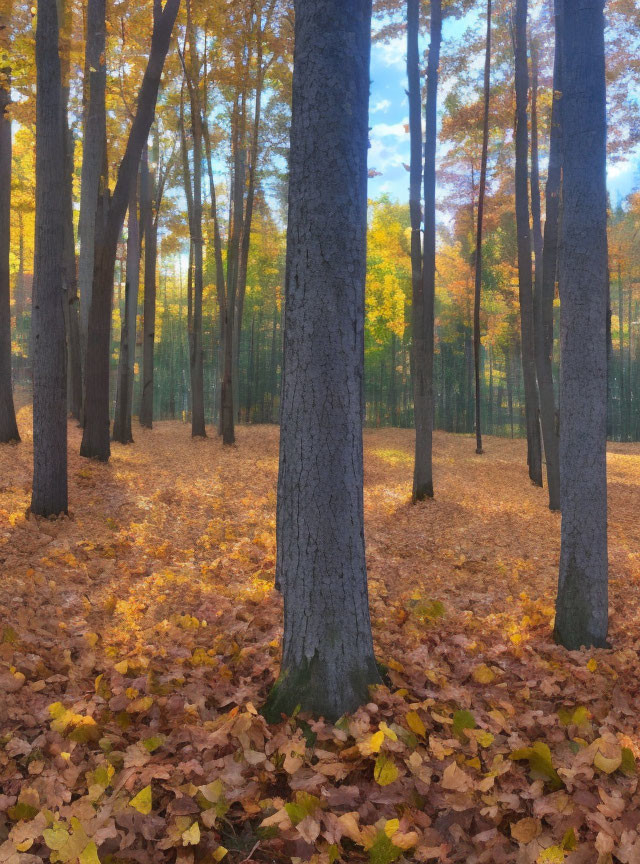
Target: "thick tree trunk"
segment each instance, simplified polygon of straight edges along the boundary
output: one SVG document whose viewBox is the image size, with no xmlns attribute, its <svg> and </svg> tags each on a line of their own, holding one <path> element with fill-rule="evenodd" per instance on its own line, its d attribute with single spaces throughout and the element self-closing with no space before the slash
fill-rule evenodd
<svg viewBox="0 0 640 864">
<path fill-rule="evenodd" d="M 0 72 L 0 443 L 16 442 L 20 440 L 16 420 L 12 386 L 12 367 L 9 258 L 10 250 L 11 176 L 12 142 L 11 121 L 7 112 L 10 101 L 10 70 L 4 67 Z M 3 31 L 8 25 L 8 20 L 0 15 L 0 39 L 4 40 Z M 2 86 L 2 81 L 6 81 L 6 86 Z M 0 49 L 5 47 L 0 42 Z"/>
<path fill-rule="evenodd" d="M 34 470 L 31 509 L 36 515 L 49 516 L 67 512 L 67 415 L 66 392 L 67 379 L 63 285 L 64 226 L 63 217 L 64 164 L 60 60 L 58 50 L 58 23 L 56 0 L 38 0 L 36 42 L 37 91 L 36 108 L 36 219 L 32 313 Z"/>
<path fill-rule="evenodd" d="M 277 518 L 277 584 L 284 596 L 285 622 L 281 673 L 264 711 L 274 721 L 297 708 L 334 720 L 369 700 L 369 685 L 380 681 L 374 656 L 368 602 L 364 539 L 362 435 L 364 354 L 364 291 L 366 267 L 367 158 L 371 0 L 296 0 L 287 265 L 283 398 Z"/>
<path fill-rule="evenodd" d="M 562 97 L 563 149 L 563 213 L 562 236 L 563 250 L 560 274 L 561 321 L 560 454 L 562 528 L 559 579 L 554 636 L 566 648 L 577 649 L 583 646 L 606 646 L 608 623 L 607 499 L 606 470 L 607 374 L 607 206 L 606 183 L 606 104 L 603 0 L 563 0 Z"/>
<path fill-rule="evenodd" d="M 88 0 L 84 92 L 83 96 L 84 106 L 83 160 L 82 162 L 79 225 L 80 251 L 78 269 L 78 282 L 80 294 L 80 325 L 83 360 L 87 358 L 86 353 L 94 270 L 96 219 L 101 183 L 104 191 L 107 187 L 106 156 L 106 115 L 105 100 L 106 78 L 105 45 L 106 39 L 105 0 Z"/>
<path fill-rule="evenodd" d="M 542 486 L 542 461 L 539 410 L 535 362 L 534 317 L 528 183 L 528 140 L 527 111 L 529 78 L 527 56 L 527 0 L 516 0 L 515 17 L 515 81 L 516 103 L 515 144 L 515 198 L 517 233 L 519 290 L 521 324 L 522 364 L 525 394 L 525 405 L 528 451 L 529 476 L 535 485 Z"/>
<path fill-rule="evenodd" d="M 138 205 L 137 184 L 133 183 L 131 190 L 128 213 L 127 253 L 124 314 L 121 325 L 121 335 L 118 374 L 118 381 L 113 433 L 113 440 L 123 444 L 133 443 L 131 398 L 132 392 L 132 378 L 135 359 L 135 350 L 140 261 L 140 228 L 138 216 Z"/>
<path fill-rule="evenodd" d="M 136 182 L 137 171 L 141 156 L 153 119 L 161 76 L 180 0 L 167 0 L 162 10 L 161 0 L 154 0 L 154 24 L 149 59 L 139 93 L 137 109 L 118 174 L 118 178 L 106 221 L 104 240 L 95 267 L 89 327 L 85 381 L 85 424 L 80 455 L 107 461 L 110 455 L 109 416 L 109 364 L 113 279 L 118 240 L 129 200 L 131 185 Z"/>
<path fill-rule="evenodd" d="M 482 272 L 482 247 L 483 223 L 486 183 L 488 152 L 490 92 L 491 36 L 491 21 L 492 9 L 491 0 L 487 0 L 487 23 L 485 53 L 484 82 L 483 133 L 476 233 L 474 303 L 473 333 L 474 343 L 475 401 L 476 454 L 483 454 L 481 416 L 480 362 L 481 346 L 480 315 L 481 307 Z"/>
<path fill-rule="evenodd" d="M 151 429 L 153 424 L 154 404 L 154 357 L 157 285 L 156 287 L 158 219 L 161 201 L 156 179 L 156 168 L 149 169 L 148 160 L 143 159 L 141 178 L 142 211 L 144 222 L 144 290 L 143 313 L 143 352 L 142 389 L 139 416 L 139 422 L 143 427 Z M 153 161 L 156 166 L 159 158 L 159 144 L 157 137 L 153 150 Z"/>
</svg>

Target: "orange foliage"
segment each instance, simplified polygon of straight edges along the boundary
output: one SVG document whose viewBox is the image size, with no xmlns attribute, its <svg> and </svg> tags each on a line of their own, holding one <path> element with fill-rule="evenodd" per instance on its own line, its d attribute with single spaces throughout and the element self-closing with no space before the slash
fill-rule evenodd
<svg viewBox="0 0 640 864">
<path fill-rule="evenodd" d="M 488 438 L 480 459 L 466 437 L 435 433 L 438 499 L 411 507 L 412 434 L 396 430 L 367 432 L 365 497 L 372 619 L 378 657 L 388 667 L 387 686 L 372 690 L 370 703 L 335 726 L 299 716 L 269 728 L 257 712 L 278 671 L 282 603 L 273 588 L 277 428 L 240 428 L 238 448 L 223 449 L 216 436 L 195 442 L 181 423 L 161 423 L 152 432 L 138 431 L 133 447 L 115 446 L 109 466 L 78 458 L 79 430 L 70 426 L 70 518 L 49 522 L 25 517 L 32 465 L 27 409 L 19 416 L 24 444 L 0 449 L 0 862 L 82 861 L 183 862 L 389 862 L 397 860 L 456 862 L 615 861 L 631 864 L 640 860 L 640 812 L 634 761 L 640 754 L 637 670 L 640 539 L 635 492 L 640 472 L 640 445 L 613 445 L 610 450 L 612 611 L 611 650 L 569 653 L 551 643 L 551 628 L 559 543 L 559 517 L 547 511 L 545 493 L 527 483 L 524 442 Z"/>
</svg>

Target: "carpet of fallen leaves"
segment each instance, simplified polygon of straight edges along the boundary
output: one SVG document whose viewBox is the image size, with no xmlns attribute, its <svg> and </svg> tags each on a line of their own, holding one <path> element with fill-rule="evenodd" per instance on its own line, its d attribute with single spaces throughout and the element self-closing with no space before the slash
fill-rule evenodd
<svg viewBox="0 0 640 864">
<path fill-rule="evenodd" d="M 79 430 L 70 425 L 70 517 L 49 522 L 27 517 L 32 455 L 27 408 L 19 413 L 25 441 L 0 451 L 0 864 L 146 862 L 316 862 L 548 862 L 640 863 L 639 721 L 640 445 L 610 446 L 611 650 L 567 653 L 550 639 L 559 545 L 559 517 L 546 509 L 546 494 L 526 481 L 524 442 L 488 438 L 481 458 L 468 437 L 435 434 L 436 501 L 411 507 L 412 434 L 405 430 L 367 431 L 365 501 L 372 618 L 377 654 L 388 669 L 387 686 L 372 689 L 370 703 L 335 726 L 301 716 L 268 727 L 258 712 L 278 670 L 282 604 L 273 587 L 278 429 L 271 427 L 240 428 L 237 447 L 224 450 L 216 436 L 194 442 L 181 423 L 161 423 L 151 432 L 138 430 L 134 446 L 115 446 L 108 466 L 79 459 Z"/>
</svg>

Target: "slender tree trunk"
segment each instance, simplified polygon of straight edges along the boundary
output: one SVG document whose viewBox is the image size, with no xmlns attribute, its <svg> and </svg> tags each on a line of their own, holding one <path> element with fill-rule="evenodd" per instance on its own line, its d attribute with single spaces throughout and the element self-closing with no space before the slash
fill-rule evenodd
<svg viewBox="0 0 640 864">
<path fill-rule="evenodd" d="M 562 522 L 560 567 L 554 638 L 568 649 L 607 645 L 608 601 L 606 445 L 607 397 L 607 264 L 606 125 L 606 103 L 603 0 L 563 0 L 562 94 L 563 146 L 563 251 L 560 276 L 561 317 L 560 454 Z"/>
<path fill-rule="evenodd" d="M 620 441 L 624 440 L 626 412 L 624 404 L 624 396 L 625 392 L 624 383 L 624 305 L 622 284 L 621 267 L 620 262 L 618 262 L 617 275 L 618 299 L 619 335 L 619 353 L 620 357 L 619 370 L 619 389 L 620 409 L 619 413 L 620 427 Z"/>
<path fill-rule="evenodd" d="M 80 325 L 83 361 L 86 355 L 94 270 L 96 219 L 101 184 L 103 195 L 107 187 L 106 164 L 106 110 L 105 106 L 106 72 L 105 49 L 106 39 L 105 0 L 88 0 L 84 89 L 83 97 L 84 109 L 83 157 L 81 179 L 81 194 L 79 224 L 80 251 L 78 270 L 78 282 L 80 294 Z"/>
<path fill-rule="evenodd" d="M 32 313 L 34 470 L 31 509 L 36 515 L 49 516 L 67 512 L 67 412 L 66 395 L 67 373 L 63 295 L 64 236 L 63 217 L 64 164 L 60 60 L 58 49 L 58 21 L 56 0 L 38 0 L 36 42 L 37 93 L 36 104 L 36 219 Z"/>
<path fill-rule="evenodd" d="M 154 24 L 149 59 L 139 93 L 137 109 L 118 174 L 118 179 L 109 208 L 100 255 L 96 257 L 90 318 L 85 381 L 85 425 L 80 455 L 107 461 L 110 455 L 109 425 L 109 364 L 113 279 L 118 240 L 128 204 L 131 185 L 135 183 L 141 155 L 153 121 L 160 80 L 180 0 L 167 0 L 163 10 L 161 0 L 154 0 Z"/>
<path fill-rule="evenodd" d="M 390 408 L 390 420 L 393 427 L 398 426 L 397 407 L 396 358 L 396 335 L 392 332 L 391 337 L 390 352 L 391 368 L 389 396 Z"/>
<path fill-rule="evenodd" d="M 555 0 L 555 53 L 553 75 L 553 94 L 548 169 L 545 199 L 546 203 L 542 264 L 542 275 L 538 310 L 539 316 L 536 337 L 536 352 L 542 423 L 549 495 L 549 509 L 556 511 L 560 509 L 560 481 L 558 424 L 553 381 L 554 311 L 554 302 L 558 265 L 558 249 L 561 200 L 562 146 L 561 96 L 562 92 L 561 58 L 562 54 L 562 0 Z"/>
<path fill-rule="evenodd" d="M 192 332 L 192 346 L 193 358 L 191 366 L 192 408 L 192 437 L 206 437 L 204 402 L 203 348 L 202 337 L 203 287 L 202 186 L 202 123 L 198 89 L 199 73 L 197 69 L 196 36 L 191 17 L 191 3 L 187 0 L 188 28 L 190 36 L 191 84 L 190 88 L 191 106 L 191 123 L 193 146 L 193 210 L 190 225 L 194 259 L 194 286 Z"/>
<path fill-rule="evenodd" d="M 419 0 L 407 0 L 407 65 L 410 141 L 410 191 L 409 198 L 411 230 L 412 306 L 412 374 L 414 386 L 414 417 L 416 434 L 414 467 L 413 502 L 433 496 L 429 447 L 428 418 L 427 361 L 426 335 L 424 327 L 424 289 L 422 277 L 421 208 L 422 158 L 422 121 L 419 52 L 419 25 L 420 5 Z"/>
<path fill-rule="evenodd" d="M 118 375 L 118 382 L 113 434 L 113 439 L 122 444 L 133 443 L 131 416 L 131 401 L 133 364 L 134 360 L 140 263 L 140 231 L 138 215 L 138 205 L 137 184 L 134 183 L 131 188 L 128 215 L 127 253 L 124 314 L 121 327 L 121 336 Z"/>
<path fill-rule="evenodd" d="M 264 712 L 273 721 L 297 708 L 334 720 L 369 700 L 369 685 L 380 681 L 374 656 L 368 603 L 363 514 L 363 463 L 362 440 L 366 245 L 368 110 L 371 0 L 296 0 L 287 263 L 283 399 L 277 517 L 277 585 L 284 594 L 284 636 L 281 672 Z"/>
<path fill-rule="evenodd" d="M 484 83 L 483 132 L 476 234 L 475 270 L 474 311 L 473 321 L 474 335 L 475 404 L 476 454 L 482 454 L 483 450 L 482 441 L 481 408 L 480 371 L 481 336 L 480 323 L 482 279 L 482 239 L 488 153 L 490 90 L 491 38 L 491 21 L 492 9 L 491 0 L 487 0 L 487 23 L 485 53 Z"/>
<path fill-rule="evenodd" d="M 142 212 L 145 223 L 144 268 L 143 333 L 143 358 L 142 389 L 139 420 L 143 427 L 151 429 L 153 424 L 154 408 L 154 358 L 157 286 L 156 282 L 158 221 L 161 201 L 156 176 L 156 167 L 150 168 L 147 160 L 143 159 L 141 179 Z M 156 134 L 153 150 L 153 164 L 157 165 L 159 158 L 159 140 Z"/>
<path fill-rule="evenodd" d="M 16 420 L 12 386 L 12 367 L 9 257 L 10 251 L 11 179 L 12 144 L 11 120 L 7 111 L 10 101 L 10 69 L 1 67 L 0 72 L 0 443 L 16 442 L 20 440 Z M 4 52 L 6 35 L 12 8 L 9 6 L 7 18 L 0 14 L 0 50 Z"/>
<path fill-rule="evenodd" d="M 515 15 L 515 79 L 516 101 L 515 150 L 516 159 L 515 174 L 515 187 L 520 311 L 521 319 L 522 364 L 525 393 L 525 406 L 528 452 L 529 476 L 535 485 L 542 486 L 542 462 L 538 394 L 536 378 L 531 248 L 531 238 L 529 218 L 528 170 L 528 140 L 527 111 L 529 78 L 527 56 L 527 0 L 516 0 Z"/>
<path fill-rule="evenodd" d="M 65 328 L 67 344 L 68 388 L 68 408 L 71 416 L 79 420 L 82 412 L 82 368 L 80 334 L 78 291 L 73 212 L 74 138 L 69 126 L 68 107 L 70 88 L 70 48 L 72 21 L 71 4 L 65 0 L 58 4 L 58 9 L 61 16 L 60 26 L 61 90 L 64 166 L 63 214 L 64 227 L 63 280 Z"/>
</svg>

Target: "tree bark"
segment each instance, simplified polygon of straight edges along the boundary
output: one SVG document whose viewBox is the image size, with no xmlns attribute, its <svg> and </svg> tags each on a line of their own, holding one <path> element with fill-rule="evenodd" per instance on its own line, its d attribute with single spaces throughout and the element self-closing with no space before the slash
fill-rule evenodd
<svg viewBox="0 0 640 864">
<path fill-rule="evenodd" d="M 59 30 L 56 0 L 38 0 L 37 11 L 36 50 L 37 88 L 36 107 L 36 219 L 32 313 L 34 470 L 31 509 L 34 514 L 42 516 L 59 515 L 68 511 L 67 482 L 67 371 L 63 298 L 64 234 L 63 219 L 64 161 L 62 115 L 61 70 L 58 49 Z"/>
<path fill-rule="evenodd" d="M 540 398 L 542 429 L 547 470 L 547 478 L 550 510 L 556 511 L 560 509 L 560 482 L 558 426 L 553 377 L 554 314 L 553 308 L 558 266 L 558 245 L 561 201 L 562 143 L 561 99 L 562 93 L 561 59 L 562 51 L 562 27 L 561 0 L 555 0 L 554 6 L 555 28 L 555 51 L 553 75 L 553 94 L 549 151 L 549 159 L 545 199 L 546 207 L 543 241 L 542 272 L 540 283 L 540 297 L 537 307 L 538 316 L 535 336 L 537 370 Z M 536 264 L 536 275 L 540 265 Z"/>
<path fill-rule="evenodd" d="M 89 327 L 85 381 L 85 424 L 80 455 L 108 462 L 110 454 L 109 417 L 109 364 L 113 279 L 118 240 L 128 204 L 131 186 L 136 180 L 138 165 L 153 119 L 161 76 L 180 0 L 167 0 L 162 10 L 161 0 L 154 0 L 154 23 L 149 58 L 139 93 L 136 113 L 131 128 L 124 156 L 120 165 L 114 194 L 109 206 L 104 237 L 95 265 Z"/>
<path fill-rule="evenodd" d="M 144 223 L 144 290 L 143 313 L 143 356 L 142 389 L 139 416 L 139 422 L 143 427 L 151 429 L 153 424 L 154 408 L 154 358 L 157 284 L 156 283 L 158 222 L 161 203 L 161 194 L 160 185 L 157 181 L 157 167 L 159 159 L 159 140 L 156 134 L 152 152 L 154 168 L 149 168 L 148 160 L 143 158 L 141 178 L 142 216 Z"/>
<path fill-rule="evenodd" d="M 475 416 L 476 454 L 483 454 L 482 437 L 481 414 L 480 365 L 481 342 L 480 319 L 482 279 L 482 249 L 483 223 L 488 155 L 490 87 L 491 39 L 491 21 L 492 9 L 491 0 L 487 0 L 487 23 L 485 53 L 484 80 L 483 132 L 476 232 L 474 304 L 474 360 L 475 382 Z"/>
<path fill-rule="evenodd" d="M 422 121 L 419 52 L 419 25 L 420 5 L 419 0 L 407 0 L 407 65 L 410 143 L 410 176 L 409 201 L 411 228 L 412 312 L 412 335 L 413 339 L 412 372 L 414 387 L 414 417 L 416 434 L 414 466 L 413 501 L 421 500 L 433 494 L 429 453 L 428 412 L 426 337 L 424 326 L 424 289 L 422 277 L 421 209 L 422 157 Z"/>
<path fill-rule="evenodd" d="M 88 0 L 84 89 L 83 97 L 84 105 L 83 162 L 82 160 L 79 227 L 80 249 L 78 269 L 78 283 L 80 294 L 80 325 L 83 361 L 87 359 L 86 354 L 94 269 L 96 220 L 101 184 L 103 195 L 108 185 L 106 164 L 106 109 L 105 105 L 106 73 L 105 48 L 106 39 L 105 0 Z"/>
<path fill-rule="evenodd" d="M 608 601 L 606 445 L 607 401 L 607 271 L 606 104 L 603 0 L 563 0 L 562 94 L 563 148 L 563 212 L 560 287 L 561 308 L 560 457 L 562 522 L 559 579 L 554 638 L 568 649 L 607 645 Z"/>
<path fill-rule="evenodd" d="M 8 113 L 10 101 L 10 68 L 0 68 L 0 75 L 0 443 L 16 442 L 20 440 L 16 420 L 12 386 L 12 367 L 9 258 L 10 252 L 10 237 L 12 141 L 11 120 Z M 0 15 L 0 48 L 4 49 L 4 45 L 11 12 L 10 6 L 7 17 Z"/>
<path fill-rule="evenodd" d="M 113 433 L 113 439 L 122 444 L 133 443 L 131 398 L 132 392 L 132 378 L 135 359 L 135 348 L 140 262 L 140 228 L 138 214 L 138 205 L 137 182 L 131 188 L 128 212 L 128 228 L 124 315 L 121 324 L 121 335 L 118 374 L 118 381 Z"/>
<path fill-rule="evenodd" d="M 284 594 L 284 637 L 281 673 L 264 710 L 268 719 L 275 720 L 297 708 L 334 720 L 369 700 L 369 685 L 380 681 L 374 656 L 368 603 L 363 514 L 363 451 L 364 293 L 366 266 L 368 109 L 371 0 L 296 0 L 287 263 L 283 397 L 277 517 L 277 585 Z"/>
<path fill-rule="evenodd" d="M 531 239 L 529 216 L 528 169 L 528 138 L 527 111 L 529 79 L 527 56 L 527 0 L 516 0 L 515 15 L 515 81 L 516 103 L 515 144 L 515 198 L 517 233 L 519 291 L 521 325 L 522 363 L 525 397 L 525 408 L 527 435 L 529 476 L 535 485 L 542 486 L 542 461 L 538 395 L 535 362 L 534 318 L 532 278 Z"/>
</svg>

